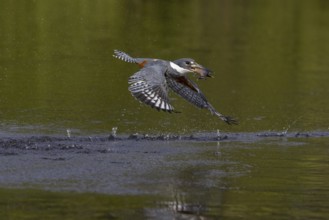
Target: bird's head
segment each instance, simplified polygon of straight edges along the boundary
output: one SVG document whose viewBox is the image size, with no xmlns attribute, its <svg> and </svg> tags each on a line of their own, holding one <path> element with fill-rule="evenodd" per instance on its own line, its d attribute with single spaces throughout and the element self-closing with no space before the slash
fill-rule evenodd
<svg viewBox="0 0 329 220">
<path fill-rule="evenodd" d="M 172 62 L 174 63 L 183 69 L 187 72 L 191 72 L 195 73 L 199 75 L 198 79 L 203 79 L 206 77 L 212 77 L 212 71 L 209 69 L 195 62 L 193 59 L 189 58 L 183 58 L 179 59 Z"/>
</svg>

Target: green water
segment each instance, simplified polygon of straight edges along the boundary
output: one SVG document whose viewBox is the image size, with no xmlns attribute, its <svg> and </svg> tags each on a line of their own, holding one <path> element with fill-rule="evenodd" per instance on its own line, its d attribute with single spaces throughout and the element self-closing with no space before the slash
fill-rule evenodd
<svg viewBox="0 0 329 220">
<path fill-rule="evenodd" d="M 291 0 L 245 1 L 241 0 L 141 1 L 33 0 L 22 1 L 2 0 L 0 4 L 0 132 L 39 134 L 65 134 L 69 128 L 73 135 L 103 134 L 111 132 L 113 127 L 118 127 L 118 133 L 175 133 L 213 132 L 218 129 L 225 132 L 296 131 L 300 132 L 328 131 L 329 127 L 329 0 Z M 194 209 L 189 216 L 204 216 L 211 219 L 308 219 L 327 219 L 329 211 L 328 204 L 328 139 L 324 138 L 290 141 L 285 140 L 243 143 L 227 142 L 219 153 L 215 143 L 199 143 L 195 146 L 200 150 L 194 155 L 180 152 L 162 160 L 174 172 L 164 173 L 164 169 L 157 168 L 145 176 L 146 181 L 161 178 L 150 186 L 142 181 L 130 186 L 143 189 L 139 195 L 124 194 L 116 196 L 109 192 L 97 194 L 43 191 L 42 182 L 37 190 L 21 189 L 9 189 L 3 185 L 0 194 L 1 215 L 8 219 L 77 219 L 132 219 L 158 218 L 166 219 L 186 213 L 177 211 L 179 204 L 191 205 Z M 197 62 L 213 70 L 215 78 L 196 82 L 212 105 L 221 113 L 235 117 L 241 124 L 237 126 L 228 126 L 205 110 L 200 110 L 171 93 L 173 107 L 182 114 L 169 114 L 157 111 L 139 103 L 129 94 L 127 78 L 139 70 L 138 66 L 120 61 L 112 57 L 114 49 L 122 50 L 136 57 L 147 57 L 171 60 L 184 57 L 194 58 Z M 189 160 L 202 161 L 190 167 Z M 155 186 L 161 193 L 144 188 Z M 173 196 L 167 191 L 169 186 L 174 191 Z M 59 187 L 53 191 L 66 191 Z"/>
<path fill-rule="evenodd" d="M 69 128 L 78 132 L 96 133 L 110 131 L 112 127 L 118 127 L 120 132 L 185 132 L 206 131 L 218 129 L 235 132 L 242 131 L 282 130 L 290 126 L 295 130 L 321 130 L 328 129 L 328 108 L 327 95 L 329 91 L 327 84 L 329 77 L 329 33 L 328 28 L 329 22 L 328 1 L 258 1 L 254 2 L 236 1 L 192 1 L 186 2 L 134 1 L 106 1 L 102 2 L 82 1 L 2 1 L 0 9 L 0 104 L 1 130 L 60 133 Z M 197 82 L 211 103 L 221 112 L 239 118 L 240 126 L 232 128 L 219 121 L 206 110 L 199 110 L 172 93 L 172 103 L 181 114 L 167 114 L 156 111 L 139 103 L 129 94 L 127 80 L 129 76 L 138 71 L 138 67 L 113 58 L 113 49 L 119 49 L 127 52 L 136 57 L 151 57 L 172 60 L 183 57 L 191 57 L 215 72 L 215 78 Z"/>
</svg>

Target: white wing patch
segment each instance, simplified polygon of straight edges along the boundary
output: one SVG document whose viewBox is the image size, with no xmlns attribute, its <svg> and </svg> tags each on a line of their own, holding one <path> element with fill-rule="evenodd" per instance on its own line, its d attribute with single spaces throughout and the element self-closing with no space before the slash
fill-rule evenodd
<svg viewBox="0 0 329 220">
<path fill-rule="evenodd" d="M 157 93 L 158 92 L 151 87 L 146 81 L 139 79 L 137 82 L 135 77 L 135 79 L 130 79 L 129 83 L 133 83 L 128 88 L 132 95 L 141 102 L 151 106 L 151 107 L 156 108 L 156 109 L 170 112 L 174 111 L 174 109 L 161 95 Z"/>
</svg>

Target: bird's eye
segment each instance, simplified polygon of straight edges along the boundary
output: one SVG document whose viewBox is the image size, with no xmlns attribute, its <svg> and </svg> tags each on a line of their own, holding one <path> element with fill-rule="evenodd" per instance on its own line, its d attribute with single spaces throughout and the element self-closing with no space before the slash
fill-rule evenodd
<svg viewBox="0 0 329 220">
<path fill-rule="evenodd" d="M 189 61 L 185 61 L 185 64 L 190 65 L 192 63 Z"/>
</svg>

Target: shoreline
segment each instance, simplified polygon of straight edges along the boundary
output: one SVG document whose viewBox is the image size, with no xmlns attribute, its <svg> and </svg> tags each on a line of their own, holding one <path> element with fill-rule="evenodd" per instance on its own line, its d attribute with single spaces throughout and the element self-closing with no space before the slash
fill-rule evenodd
<svg viewBox="0 0 329 220">
<path fill-rule="evenodd" d="M 274 138 L 314 138 L 329 137 L 329 132 L 325 131 L 297 132 L 279 132 L 271 131 L 269 132 L 263 132 L 229 133 L 225 132 L 221 133 L 197 133 L 189 135 L 179 135 L 171 134 L 157 135 L 141 134 L 117 135 L 109 134 L 111 135 L 83 136 L 76 136 L 44 135 L 14 134 L 4 133 L 0 134 L 0 155 L 2 150 L 16 149 L 27 150 L 31 149 L 36 150 L 41 149 L 45 149 L 49 150 L 54 149 L 70 149 L 74 148 L 78 149 L 90 144 L 95 145 L 114 142 L 128 143 L 133 141 L 138 142 L 159 141 L 194 142 L 214 142 L 221 141 L 228 142 L 232 141 L 236 142 L 255 141 L 259 141 Z"/>
</svg>

